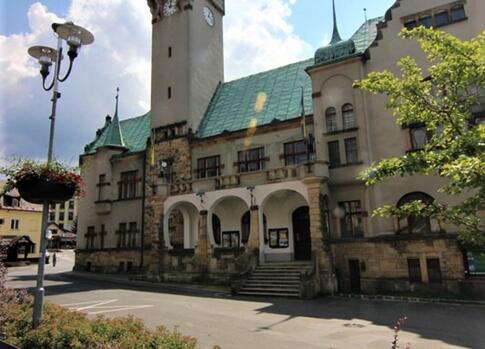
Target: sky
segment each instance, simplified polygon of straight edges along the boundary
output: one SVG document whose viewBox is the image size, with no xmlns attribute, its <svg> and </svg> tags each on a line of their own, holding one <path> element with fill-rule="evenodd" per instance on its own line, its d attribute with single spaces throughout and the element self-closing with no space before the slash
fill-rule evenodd
<svg viewBox="0 0 485 349">
<path fill-rule="evenodd" d="M 0 165 L 13 157 L 25 157 L 41 160 L 46 158 L 51 94 L 42 90 L 38 63 L 27 55 L 27 49 L 34 45 L 56 46 L 56 41 L 50 23 L 70 20 L 90 30 L 95 36 L 94 44 L 82 48 L 68 80 L 60 85 L 61 98 L 58 103 L 54 147 L 55 158 L 75 165 L 85 145 L 94 139 L 96 130 L 103 125 L 105 116 L 114 112 L 116 87 L 120 87 L 119 116 L 124 119 L 144 114 L 150 109 L 150 80 L 151 16 L 145 0 L 0 0 L 0 74 L 2 81 L 0 88 Z M 224 21 L 224 34 L 225 76 L 226 81 L 312 57 L 316 49 L 328 43 L 332 30 L 331 0 L 226 0 L 226 15 Z M 369 18 L 382 16 L 396 0 L 336 0 L 338 26 L 342 37 L 348 39 L 364 20 L 364 7 Z"/>
</svg>

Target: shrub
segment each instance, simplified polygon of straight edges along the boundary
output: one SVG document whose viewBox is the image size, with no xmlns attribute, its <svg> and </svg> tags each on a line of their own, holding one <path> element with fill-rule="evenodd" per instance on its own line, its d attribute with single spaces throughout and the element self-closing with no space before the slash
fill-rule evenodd
<svg viewBox="0 0 485 349">
<path fill-rule="evenodd" d="M 131 316 L 112 319 L 101 317 L 94 319 L 88 319 L 86 315 L 82 313 L 68 310 L 62 307 L 46 302 L 42 323 L 35 329 L 31 329 L 32 308 L 31 304 L 12 304 L 5 307 L 6 311 L 4 339 L 8 343 L 27 349 L 63 349 L 67 348 L 78 349 L 123 349 L 127 348 L 134 349 L 195 349 L 197 340 L 162 327 L 152 331 L 146 328 L 142 321 Z"/>
</svg>

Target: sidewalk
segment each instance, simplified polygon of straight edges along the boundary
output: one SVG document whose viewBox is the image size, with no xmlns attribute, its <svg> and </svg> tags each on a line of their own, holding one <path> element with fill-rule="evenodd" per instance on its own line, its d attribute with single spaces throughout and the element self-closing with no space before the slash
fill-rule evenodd
<svg viewBox="0 0 485 349">
<path fill-rule="evenodd" d="M 152 282 L 132 279 L 134 275 L 112 274 L 100 274 L 88 272 L 82 272 L 72 271 L 70 272 L 63 273 L 63 276 L 73 279 L 82 279 L 86 280 L 107 282 L 125 286 L 149 288 L 159 291 L 167 291 L 205 295 L 212 295 L 228 297 L 232 295 L 229 287 L 211 285 L 193 284 L 171 283 Z"/>
</svg>

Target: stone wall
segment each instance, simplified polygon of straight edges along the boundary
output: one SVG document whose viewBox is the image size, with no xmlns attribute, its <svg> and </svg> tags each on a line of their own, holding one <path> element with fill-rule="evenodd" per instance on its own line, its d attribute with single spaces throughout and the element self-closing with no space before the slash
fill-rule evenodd
<svg viewBox="0 0 485 349">
<path fill-rule="evenodd" d="M 388 236 L 377 238 L 348 241 L 333 241 L 332 247 L 339 284 L 339 292 L 350 292 L 350 283 L 349 260 L 354 259 L 359 260 L 360 266 L 362 292 L 369 293 L 420 291 L 442 291 L 459 292 L 459 283 L 464 277 L 464 272 L 463 252 L 454 236 L 433 235 L 435 236 Z M 439 258 L 442 278 L 441 284 L 430 284 L 426 264 L 426 258 Z M 419 259 L 422 279 L 422 283 L 409 283 L 408 258 Z"/>
<path fill-rule="evenodd" d="M 76 258 L 75 271 L 88 271 L 100 273 L 114 273 L 129 272 L 136 273 L 140 272 L 140 253 L 139 249 L 121 250 L 110 249 L 104 250 L 78 250 L 76 252 Z"/>
<path fill-rule="evenodd" d="M 151 253 L 146 259 L 146 263 L 150 274 L 154 277 L 159 275 L 163 269 L 164 253 L 162 246 L 164 245 L 163 238 L 163 205 L 166 198 L 175 193 L 171 193 L 170 188 L 173 184 L 190 181 L 192 177 L 190 142 L 188 137 L 182 137 L 164 140 L 157 135 L 157 131 L 155 131 L 153 151 L 150 144 L 148 148 L 148 153 L 146 167 L 147 176 L 146 177 L 145 218 L 145 243 L 151 245 Z M 171 178 L 164 177 L 167 173 L 162 174 L 163 169 L 160 165 L 162 161 L 167 163 L 171 173 Z M 151 152 L 154 152 L 153 159 Z"/>
</svg>

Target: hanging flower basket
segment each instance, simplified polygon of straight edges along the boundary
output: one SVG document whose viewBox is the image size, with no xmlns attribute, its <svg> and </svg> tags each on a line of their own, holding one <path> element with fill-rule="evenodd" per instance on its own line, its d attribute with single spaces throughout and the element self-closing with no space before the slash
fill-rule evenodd
<svg viewBox="0 0 485 349">
<path fill-rule="evenodd" d="M 7 182 L 4 188 L 4 193 L 16 188 L 23 199 L 34 204 L 53 203 L 62 203 L 69 200 L 74 196 L 80 196 L 82 193 L 81 187 L 82 181 L 80 175 L 57 162 L 49 164 L 37 163 L 30 161 L 19 161 L 14 165 L 7 168 L 2 168 L 0 172 L 7 176 Z"/>
<path fill-rule="evenodd" d="M 73 197 L 76 191 L 75 183 L 60 183 L 52 182 L 42 178 L 37 179 L 27 179 L 18 181 L 16 185 L 20 195 L 23 199 L 31 203 L 38 204 L 42 204 L 46 202 L 53 203 L 64 203 Z"/>
</svg>

